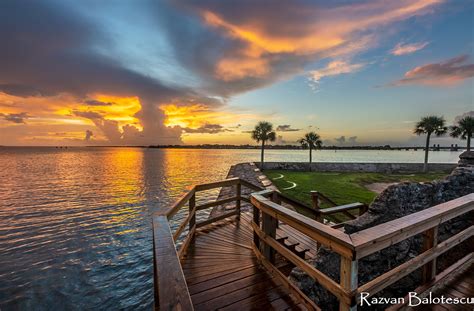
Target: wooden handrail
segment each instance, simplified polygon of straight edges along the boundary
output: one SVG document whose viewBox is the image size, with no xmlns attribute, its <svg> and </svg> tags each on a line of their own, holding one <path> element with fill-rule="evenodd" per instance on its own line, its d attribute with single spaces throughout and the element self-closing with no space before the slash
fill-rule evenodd
<svg viewBox="0 0 474 311">
<path fill-rule="evenodd" d="M 350 235 L 352 241 L 359 259 L 418 234 L 437 226 L 449 220 L 474 210 L 474 193 L 446 202 L 424 210 L 372 227 L 355 233 Z"/>
<path fill-rule="evenodd" d="M 186 282 L 175 246 L 167 218 L 164 216 L 153 216 L 153 234 L 154 256 L 155 297 L 155 308 L 162 310 L 194 310 Z"/>
<path fill-rule="evenodd" d="M 263 250 L 261 254 L 266 260 L 266 265 L 273 269 L 272 262 L 274 254 L 270 248 L 289 260 L 312 277 L 321 285 L 336 296 L 340 302 L 340 310 L 354 309 L 358 300 L 357 293 L 366 292 L 371 296 L 384 289 L 419 268 L 423 268 L 424 282 L 428 282 L 435 277 L 437 257 L 466 240 L 474 236 L 474 225 L 473 225 L 442 242 L 438 244 L 437 237 L 438 226 L 451 219 L 474 211 L 474 193 L 374 227 L 349 235 L 308 218 L 271 201 L 270 197 L 279 198 L 268 191 L 251 194 L 251 202 L 254 206 L 254 219 L 252 223 L 254 234 L 254 250 Z M 265 221 L 270 224 L 272 219 L 279 220 L 310 237 L 318 243 L 323 245 L 341 255 L 340 276 L 340 285 L 335 282 L 279 244 L 274 237 L 276 228 L 270 225 L 265 226 Z M 420 233 L 424 233 L 423 252 L 418 256 L 383 274 L 363 285 L 358 285 L 358 260 L 408 238 Z M 330 208 L 326 215 L 348 210 L 364 208 L 366 204 L 356 203 L 348 205 Z M 260 210 L 262 214 L 263 223 L 260 229 Z"/>
<path fill-rule="evenodd" d="M 348 257 L 352 257 L 353 246 L 349 235 L 345 233 L 327 226 L 307 217 L 273 202 L 261 195 L 261 193 L 253 193 L 251 196 L 251 203 L 263 212 L 270 215 L 274 218 L 285 223 L 307 235 L 317 241 L 321 244 L 331 249 L 340 254 Z"/>
</svg>

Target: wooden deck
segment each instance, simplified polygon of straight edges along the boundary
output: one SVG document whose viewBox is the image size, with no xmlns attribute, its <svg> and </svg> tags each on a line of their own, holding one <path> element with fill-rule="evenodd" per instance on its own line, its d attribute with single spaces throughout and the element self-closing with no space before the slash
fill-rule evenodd
<svg viewBox="0 0 474 311">
<path fill-rule="evenodd" d="M 225 220 L 197 231 L 194 240 L 189 246 L 188 250 L 182 261 L 183 270 L 195 310 L 307 310 L 304 306 L 300 304 L 278 280 L 267 272 L 265 268 L 261 266 L 251 247 L 253 233 L 250 224 L 251 214 L 242 212 L 241 221 L 234 219 Z M 293 266 L 288 265 L 282 270 L 288 273 Z"/>
<path fill-rule="evenodd" d="M 474 231 L 474 224 L 442 241 L 438 241 L 438 227 L 449 220 L 466 215 L 474 211 L 474 194 L 467 195 L 412 214 L 349 235 L 336 227 L 323 224 L 317 212 L 314 219 L 302 215 L 280 204 L 288 199 L 273 190 L 261 190 L 243 180 L 234 178 L 218 182 L 194 186 L 170 208 L 156 212 L 153 217 L 154 277 L 155 310 L 321 310 L 318 306 L 287 278 L 291 270 L 295 265 L 337 298 L 339 302 L 339 310 L 356 310 L 360 301 L 359 294 L 363 292 L 373 296 L 416 270 L 421 269 L 423 276 L 420 289 L 435 286 L 432 291 L 436 296 L 461 297 L 472 297 L 474 293 L 474 252 L 470 251 L 464 258 L 437 275 L 437 257 L 464 242 L 471 248 Z M 358 281 L 359 260 L 418 234 L 422 234 L 422 251 L 416 256 L 363 284 Z M 321 245 L 340 256 L 339 281 L 333 279 L 305 260 L 313 258 Z M 210 189 L 235 186 L 235 197 L 223 198 L 213 202 L 196 204 L 196 193 Z M 202 210 L 235 201 L 235 208 L 206 220 L 196 221 L 196 211 Z M 177 228 L 172 232 L 168 220 L 187 204 L 189 213 Z M 469 310 L 470 306 L 453 305 L 449 306 L 430 306 L 437 309 Z M 364 207 L 357 204 L 331 208 L 338 212 Z M 241 187 L 247 187 L 257 191 L 248 198 L 241 195 Z M 241 202 L 251 202 L 253 211 L 242 210 Z M 181 234 L 185 237 L 180 240 L 179 247 L 175 244 Z"/>
</svg>

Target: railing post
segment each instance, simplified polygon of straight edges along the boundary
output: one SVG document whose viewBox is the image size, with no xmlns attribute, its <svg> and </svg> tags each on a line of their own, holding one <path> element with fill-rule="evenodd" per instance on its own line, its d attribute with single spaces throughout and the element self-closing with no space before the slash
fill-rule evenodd
<svg viewBox="0 0 474 311">
<path fill-rule="evenodd" d="M 259 228 L 260 226 L 260 210 L 255 206 L 253 206 L 253 221 Z M 253 240 L 254 244 L 257 249 L 260 249 L 260 239 L 255 231 L 253 231 Z"/>
<path fill-rule="evenodd" d="M 263 212 L 262 213 L 262 229 L 265 234 L 275 239 L 276 237 L 276 232 L 277 224 L 278 220 L 270 215 Z M 275 251 L 271 246 L 266 244 L 267 243 L 263 243 L 262 247 L 263 249 L 262 250 L 263 256 L 273 264 L 275 263 Z"/>
<path fill-rule="evenodd" d="M 240 179 L 236 186 L 236 194 L 237 198 L 236 203 L 237 219 L 240 219 L 241 205 L 241 186 Z"/>
<path fill-rule="evenodd" d="M 340 283 L 341 287 L 350 292 L 355 292 L 358 286 L 358 260 L 355 260 L 341 256 L 340 271 Z M 348 300 L 351 300 L 350 304 L 344 301 L 340 301 L 339 310 L 341 311 L 345 311 L 349 310 L 353 311 L 357 310 L 357 304 L 355 296 L 350 296 Z"/>
<path fill-rule="evenodd" d="M 316 213 L 316 218 L 315 220 L 322 223 L 323 221 L 322 215 L 320 214 L 319 209 L 320 211 L 319 199 L 319 195 L 318 191 L 311 191 L 312 206 L 314 210 Z"/>
<path fill-rule="evenodd" d="M 423 252 L 428 250 L 434 247 L 438 244 L 438 226 L 435 227 L 428 230 L 423 233 Z M 422 283 L 426 283 L 432 280 L 436 275 L 436 258 L 423 266 Z"/>
<path fill-rule="evenodd" d="M 271 201 L 280 205 L 281 205 L 281 201 L 282 202 L 279 194 L 280 194 L 279 192 L 275 191 L 272 194 Z M 278 224 L 278 220 L 276 220 L 276 228 L 278 228 L 279 222 Z"/>
<path fill-rule="evenodd" d="M 194 192 L 193 194 L 189 200 L 189 213 L 193 213 L 193 214 L 190 219 L 189 224 L 189 232 L 191 233 L 193 229 L 196 225 L 196 213 L 195 209 L 196 199 L 196 195 Z"/>
</svg>

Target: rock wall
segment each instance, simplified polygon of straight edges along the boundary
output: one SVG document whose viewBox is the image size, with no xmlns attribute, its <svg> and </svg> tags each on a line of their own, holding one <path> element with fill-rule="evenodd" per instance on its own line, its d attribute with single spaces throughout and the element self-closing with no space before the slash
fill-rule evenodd
<svg viewBox="0 0 474 311">
<path fill-rule="evenodd" d="M 363 172 L 386 173 L 412 173 L 421 172 L 423 169 L 423 163 L 358 163 L 336 162 L 318 162 L 312 163 L 310 168 L 309 163 L 299 162 L 266 162 L 264 165 L 266 169 L 290 170 L 295 171 L 309 171 L 334 172 Z M 428 167 L 430 171 L 433 171 L 450 173 L 457 165 L 449 163 L 429 163 Z"/>
<path fill-rule="evenodd" d="M 389 187 L 378 196 L 370 206 L 368 212 L 357 219 L 345 225 L 344 230 L 350 234 L 395 219 L 474 192 L 474 166 L 468 164 L 465 160 L 463 166 L 460 166 L 444 179 L 427 183 L 403 183 Z M 421 252 L 421 236 L 415 236 L 367 257 L 359 261 L 359 284 L 364 284 L 387 271 L 414 257 Z M 338 301 L 323 288 L 301 270 L 296 268 L 291 272 L 290 277 L 303 291 L 325 310 L 338 310 Z M 340 256 L 322 247 L 311 264 L 335 280 L 339 282 L 339 270 Z M 404 297 L 407 292 L 414 289 L 420 284 L 422 274 L 418 271 L 404 278 L 379 294 L 384 297 Z M 473 224 L 473 213 L 452 220 L 439 227 L 439 240 L 442 241 Z M 462 245 L 449 251 L 438 260 L 438 271 L 443 269 L 473 250 L 472 239 L 467 241 Z M 369 310 L 378 309 L 373 306 Z M 386 308 L 379 305 L 380 309 Z"/>
</svg>

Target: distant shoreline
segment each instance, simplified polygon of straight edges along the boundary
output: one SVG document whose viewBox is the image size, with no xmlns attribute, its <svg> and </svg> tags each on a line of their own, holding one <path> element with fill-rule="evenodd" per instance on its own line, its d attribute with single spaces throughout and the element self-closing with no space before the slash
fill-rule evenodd
<svg viewBox="0 0 474 311">
<path fill-rule="evenodd" d="M 164 149 L 219 149 L 240 150 L 238 149 L 247 150 L 257 150 L 261 149 L 261 146 L 253 145 L 169 145 L 147 146 L 103 146 L 95 146 L 91 145 L 87 146 L 10 146 L 0 145 L 0 148 L 55 148 L 59 149 L 76 148 L 141 148 Z M 387 145 L 385 146 L 324 146 L 319 150 L 384 150 L 389 151 L 391 150 L 395 151 L 424 150 L 424 146 L 412 146 L 394 147 Z M 306 150 L 300 146 L 294 145 L 269 145 L 264 148 L 270 150 Z M 459 147 L 443 146 L 435 147 L 431 146 L 430 151 L 454 151 L 454 152 L 466 150 L 466 147 Z"/>
</svg>

